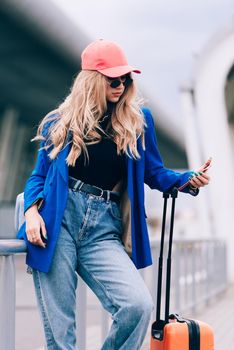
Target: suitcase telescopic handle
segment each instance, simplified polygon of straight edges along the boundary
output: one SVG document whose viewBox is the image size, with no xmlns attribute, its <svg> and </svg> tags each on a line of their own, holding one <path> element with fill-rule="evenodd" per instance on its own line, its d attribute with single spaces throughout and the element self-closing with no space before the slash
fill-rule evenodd
<svg viewBox="0 0 234 350">
<path fill-rule="evenodd" d="M 163 262 L 163 254 L 164 246 L 165 232 L 166 220 L 167 208 L 168 198 L 171 197 L 172 199 L 171 213 L 170 224 L 169 238 L 168 253 L 167 260 L 166 283 L 166 289 L 165 312 L 165 324 L 169 322 L 169 316 L 170 294 L 171 268 L 171 256 L 172 252 L 173 234 L 174 225 L 175 207 L 175 202 L 178 195 L 178 188 L 173 188 L 172 190 L 163 193 L 164 202 L 163 209 L 162 227 L 161 236 L 160 249 L 160 253 L 158 261 L 158 276 L 157 297 L 156 318 L 156 322 L 160 323 L 161 305 L 162 282 Z"/>
</svg>

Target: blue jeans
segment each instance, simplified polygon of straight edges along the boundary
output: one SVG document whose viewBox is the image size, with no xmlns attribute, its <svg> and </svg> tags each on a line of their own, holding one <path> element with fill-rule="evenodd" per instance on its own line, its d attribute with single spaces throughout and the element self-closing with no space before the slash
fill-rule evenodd
<svg viewBox="0 0 234 350">
<path fill-rule="evenodd" d="M 43 323 L 46 342 L 48 350 L 76 350 L 76 324 L 75 320 L 76 304 L 76 293 L 78 274 L 92 290 L 96 294 L 104 308 L 112 315 L 113 323 L 101 350 L 135 350 L 140 349 L 147 331 L 153 307 L 152 298 L 140 274 L 127 254 L 121 241 L 122 227 L 121 213 L 118 203 L 79 191 L 75 191 L 69 188 L 68 200 L 62 221 L 61 228 L 50 271 L 45 273 L 32 269 L 33 279 L 41 318 Z"/>
</svg>

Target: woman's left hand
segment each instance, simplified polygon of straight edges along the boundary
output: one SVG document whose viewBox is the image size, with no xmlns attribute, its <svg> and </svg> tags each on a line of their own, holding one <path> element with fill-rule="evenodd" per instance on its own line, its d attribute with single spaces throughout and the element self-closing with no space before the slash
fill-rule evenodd
<svg viewBox="0 0 234 350">
<path fill-rule="evenodd" d="M 191 178 L 189 182 L 191 187 L 194 188 L 198 188 L 203 187 L 209 184 L 210 180 L 210 176 L 206 174 L 207 168 L 207 161 L 202 167 L 197 170 L 199 171 L 194 172 L 194 174 Z"/>
<path fill-rule="evenodd" d="M 189 182 L 193 189 L 194 188 L 198 188 L 203 187 L 209 184 L 210 180 L 210 178 L 206 173 L 199 171 L 201 172 L 194 172 L 194 175 Z"/>
</svg>

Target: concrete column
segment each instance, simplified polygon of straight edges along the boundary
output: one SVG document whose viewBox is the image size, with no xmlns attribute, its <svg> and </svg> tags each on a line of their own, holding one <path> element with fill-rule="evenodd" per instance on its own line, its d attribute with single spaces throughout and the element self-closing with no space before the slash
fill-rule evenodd
<svg viewBox="0 0 234 350">
<path fill-rule="evenodd" d="M 15 148 L 14 131 L 17 125 L 18 113 L 14 108 L 8 108 L 4 113 L 2 117 L 1 129 L 0 136 L 0 201 L 5 200 L 6 189 L 6 185 L 12 160 L 12 156 Z"/>
<path fill-rule="evenodd" d="M 201 145 L 199 127 L 195 109 L 194 100 L 194 93 L 193 88 L 189 85 L 184 84 L 181 88 L 181 100 L 184 117 L 184 135 L 186 151 L 189 165 L 189 169 L 196 170 L 201 166 L 210 155 L 208 154 L 204 155 Z M 199 224 L 198 226 L 200 231 L 196 234 L 202 238 L 206 238 L 210 237 L 216 233 L 211 230 L 211 218 L 210 205 L 207 199 L 208 195 L 208 188 L 201 188 L 198 196 L 194 199 L 196 202 L 196 209 L 198 216 Z"/>
<path fill-rule="evenodd" d="M 234 63 L 234 27 L 224 32 L 214 41 L 209 44 L 201 54 L 195 70 L 195 82 L 194 86 L 196 95 L 196 106 L 197 116 L 200 132 L 200 141 L 203 154 L 211 155 L 213 158 L 213 166 L 210 171 L 212 178 L 212 182 L 210 185 L 210 203 L 212 210 L 213 216 L 212 220 L 219 236 L 226 239 L 228 250 L 228 275 L 229 281 L 234 281 L 234 217 L 233 213 L 234 209 L 234 188 L 233 183 L 234 165 L 232 148 L 229 129 L 227 112 L 225 104 L 224 91 L 227 75 Z"/>
</svg>

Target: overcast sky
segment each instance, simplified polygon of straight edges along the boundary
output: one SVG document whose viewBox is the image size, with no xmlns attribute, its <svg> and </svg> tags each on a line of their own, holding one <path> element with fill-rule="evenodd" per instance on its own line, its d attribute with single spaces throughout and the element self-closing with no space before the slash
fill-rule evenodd
<svg viewBox="0 0 234 350">
<path fill-rule="evenodd" d="M 125 50 L 129 63 L 142 70 L 142 74 L 138 79 L 141 89 L 148 98 L 150 103 L 159 106 L 169 113 L 171 117 L 179 123 L 181 115 L 179 88 L 180 84 L 191 77 L 193 64 L 203 47 L 215 33 L 230 25 L 234 20 L 234 0 L 147 0 L 143 1 L 123 0 L 114 1 L 110 0 L 82 0 L 53 0 L 75 23 L 83 29 L 92 40 L 102 38 L 118 42 Z"/>
</svg>

